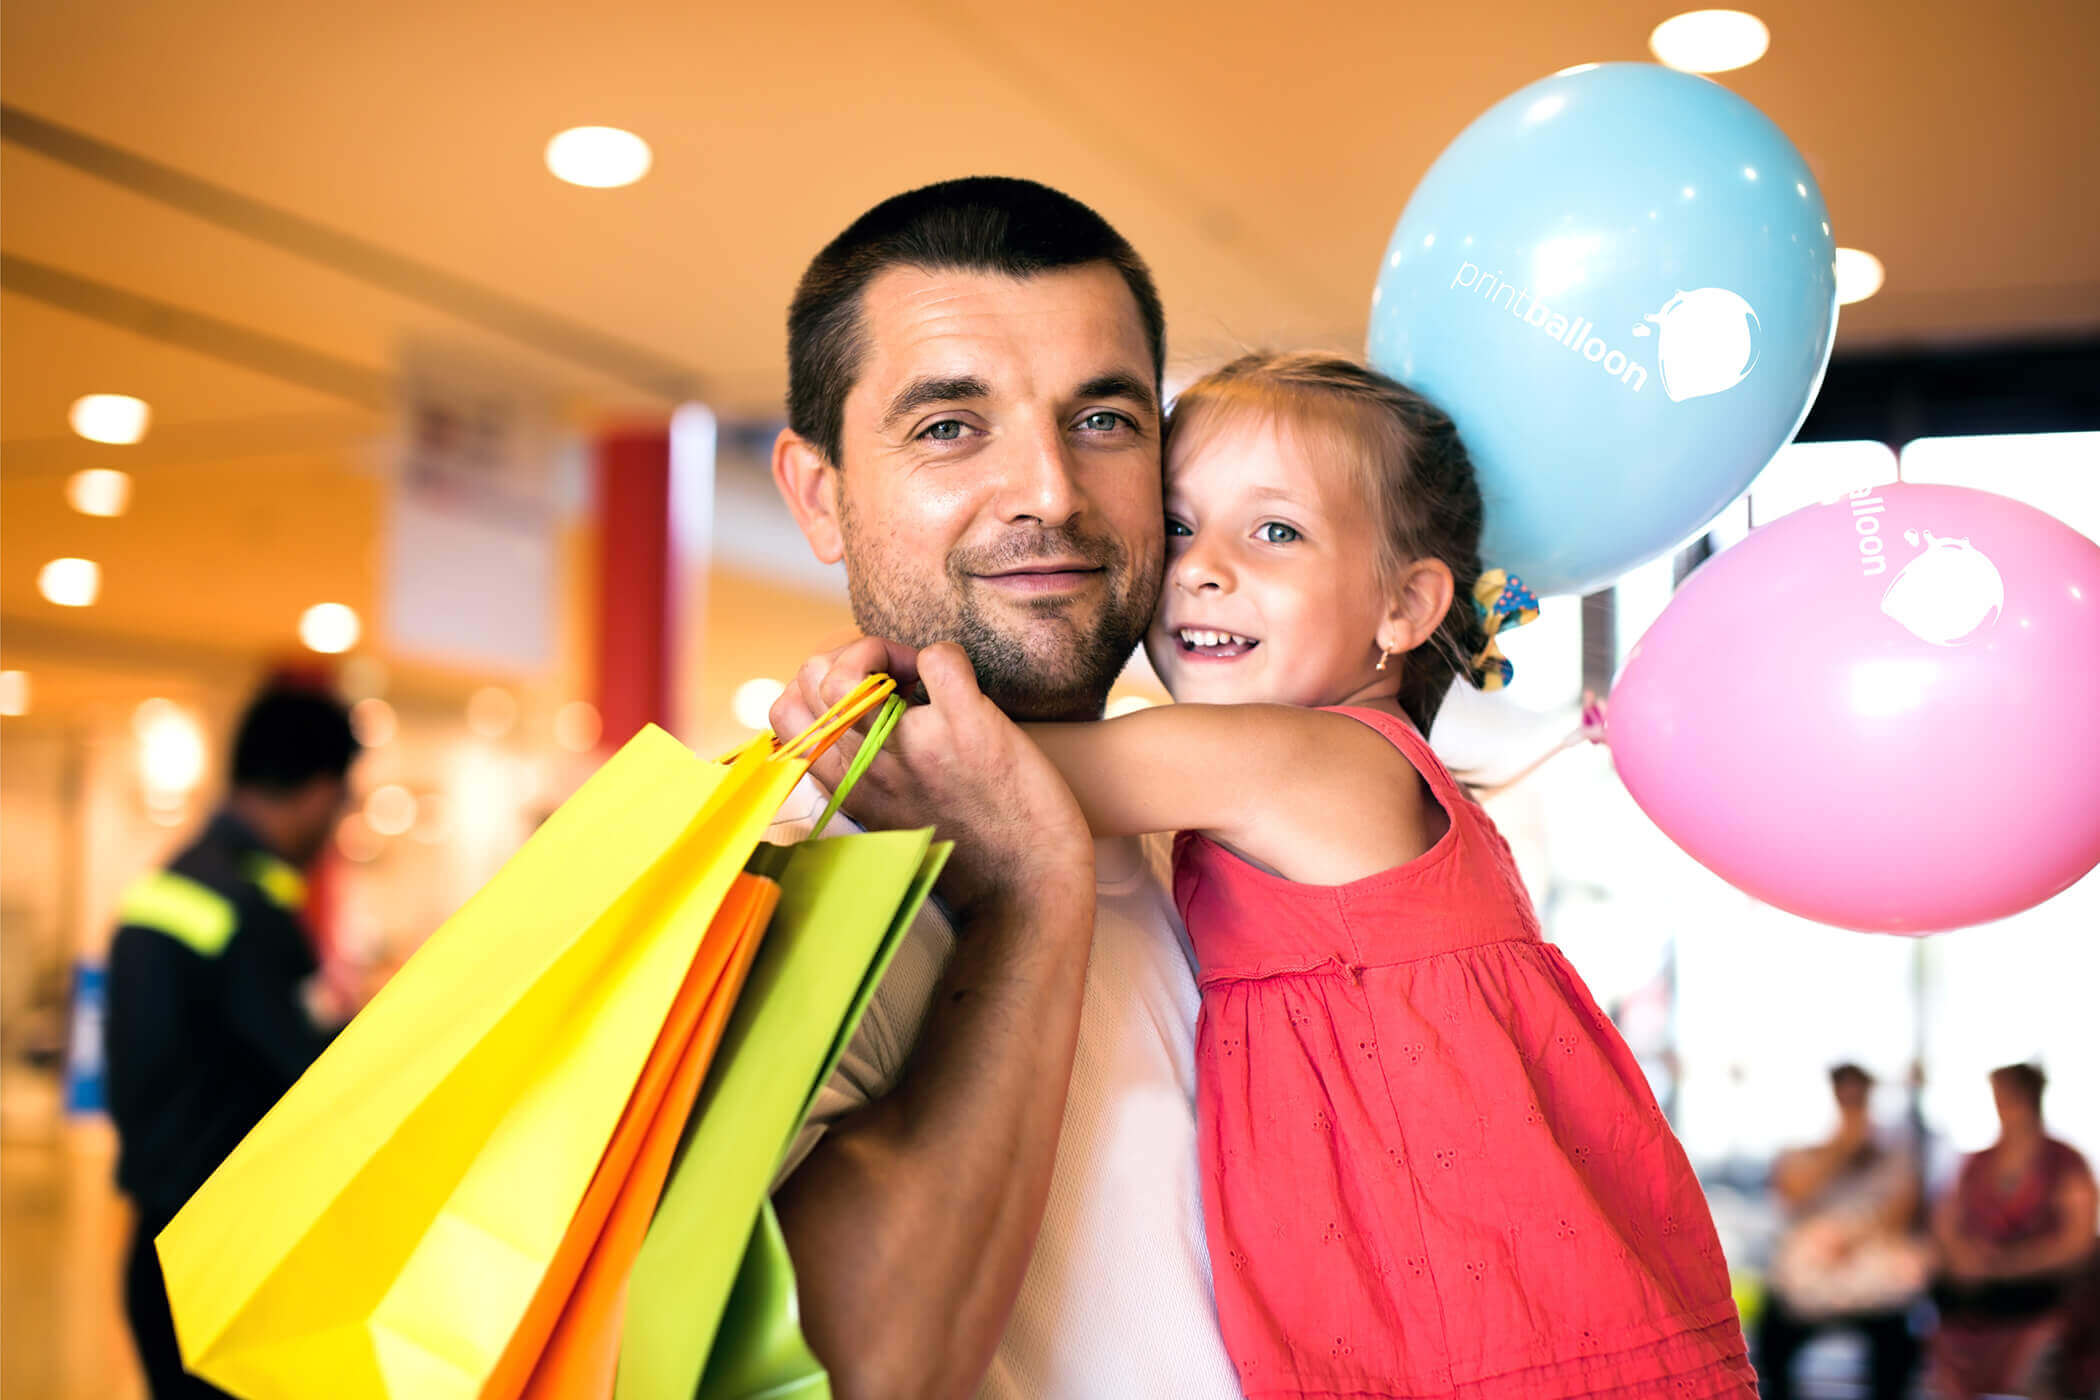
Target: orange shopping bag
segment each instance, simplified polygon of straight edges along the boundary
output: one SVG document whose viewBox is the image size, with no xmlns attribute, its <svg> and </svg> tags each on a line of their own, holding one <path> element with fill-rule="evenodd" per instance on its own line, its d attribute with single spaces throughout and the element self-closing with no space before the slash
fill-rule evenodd
<svg viewBox="0 0 2100 1400">
<path fill-rule="evenodd" d="M 481 1393 L 481 1400 L 548 1399 L 612 1393 L 627 1275 L 641 1245 L 693 1105 L 781 890 L 773 880 L 741 873 L 725 899 L 673 1006 L 589 1190 L 526 1315 Z"/>
</svg>

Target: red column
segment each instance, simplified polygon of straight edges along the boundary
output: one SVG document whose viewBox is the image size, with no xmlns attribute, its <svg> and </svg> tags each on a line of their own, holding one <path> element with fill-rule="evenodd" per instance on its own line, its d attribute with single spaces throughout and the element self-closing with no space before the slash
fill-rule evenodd
<svg viewBox="0 0 2100 1400">
<path fill-rule="evenodd" d="M 645 723 L 668 725 L 672 720 L 671 551 L 670 520 L 671 457 L 668 429 L 654 427 L 606 433 L 597 443 L 596 462 L 599 549 L 596 642 L 596 703 L 603 723 L 601 744 L 608 749 L 624 744 Z"/>
</svg>

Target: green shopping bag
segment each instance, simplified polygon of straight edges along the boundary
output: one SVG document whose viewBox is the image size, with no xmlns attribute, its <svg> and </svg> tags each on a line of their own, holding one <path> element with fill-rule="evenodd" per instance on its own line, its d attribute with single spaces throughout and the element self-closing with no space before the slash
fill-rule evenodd
<svg viewBox="0 0 2100 1400">
<path fill-rule="evenodd" d="M 761 849 L 750 868 L 778 879 L 782 897 L 697 1107 L 690 1136 L 670 1179 L 630 1278 L 616 1395 L 619 1400 L 731 1400 L 762 1395 L 827 1396 L 829 1385 L 799 1336 L 791 1267 L 767 1198 L 769 1187 L 822 1082 L 829 1076 L 952 848 L 922 830 L 858 834 Z"/>
</svg>

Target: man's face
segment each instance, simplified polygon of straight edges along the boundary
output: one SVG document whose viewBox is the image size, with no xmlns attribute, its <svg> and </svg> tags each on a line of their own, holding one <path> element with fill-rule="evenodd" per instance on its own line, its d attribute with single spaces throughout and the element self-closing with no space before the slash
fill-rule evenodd
<svg viewBox="0 0 2100 1400">
<path fill-rule="evenodd" d="M 948 639 L 963 645 L 987 694 L 1016 718 L 1092 717 L 1149 621 L 1160 589 L 1163 544 L 1159 418 L 1152 359 L 1133 296 L 1115 269 L 1104 262 L 1020 279 L 899 267 L 875 277 L 862 296 L 860 373 L 845 403 L 840 463 L 816 470 L 801 500 L 777 449 L 776 468 L 820 557 L 845 557 L 855 618 L 864 632 L 916 647 Z"/>
<path fill-rule="evenodd" d="M 294 819 L 290 824 L 293 849 L 281 853 L 294 865 L 303 867 L 312 864 L 325 848 L 348 804 L 349 792 L 347 777 L 321 775 L 313 778 L 291 793 L 285 801 Z"/>
<path fill-rule="evenodd" d="M 2019 1086 L 1994 1078 L 1990 1083 L 2002 1130 L 2008 1133 L 2031 1127 L 2038 1118 L 2038 1110 Z"/>
</svg>

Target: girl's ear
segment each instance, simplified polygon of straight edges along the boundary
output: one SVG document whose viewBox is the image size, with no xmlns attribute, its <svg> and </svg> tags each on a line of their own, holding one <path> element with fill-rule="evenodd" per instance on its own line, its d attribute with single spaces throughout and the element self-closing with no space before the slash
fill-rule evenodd
<svg viewBox="0 0 2100 1400">
<path fill-rule="evenodd" d="M 1439 559 L 1424 557 L 1406 566 L 1390 598 L 1388 612 L 1379 629 L 1378 646 L 1397 655 L 1410 652 L 1434 635 L 1450 609 L 1456 588 L 1449 567 Z"/>
</svg>

